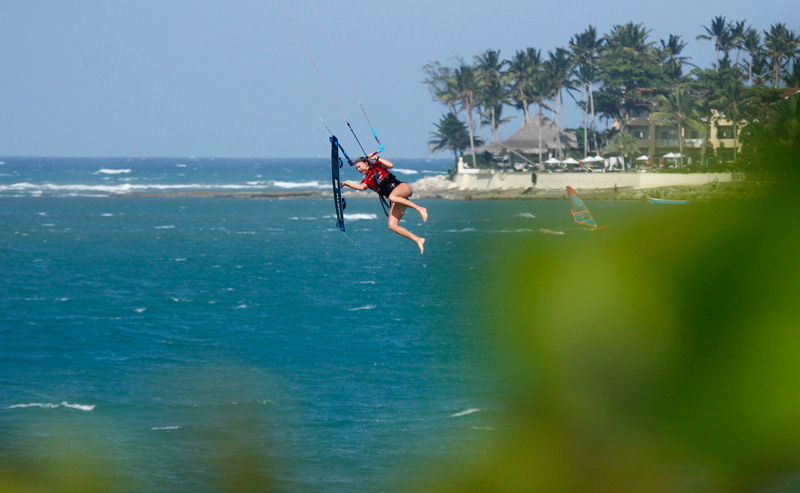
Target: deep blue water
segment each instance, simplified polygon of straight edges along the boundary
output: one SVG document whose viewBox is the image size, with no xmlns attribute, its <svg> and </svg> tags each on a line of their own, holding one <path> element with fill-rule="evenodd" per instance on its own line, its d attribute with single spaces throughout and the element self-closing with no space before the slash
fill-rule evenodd
<svg viewBox="0 0 800 493">
<path fill-rule="evenodd" d="M 272 478 L 282 491 L 363 491 L 425 484 L 428 465 L 455 459 L 497 432 L 495 418 L 506 376 L 492 364 L 497 355 L 478 300 L 492 295 L 483 290 L 485 278 L 497 261 L 484 248 L 509 235 L 539 235 L 536 216 L 563 203 L 421 201 L 432 214 L 427 225 L 409 210 L 405 226 L 429 240 L 423 257 L 413 243 L 389 232 L 375 195 L 349 201 L 346 234 L 337 230 L 330 198 L 279 200 L 115 196 L 120 191 L 174 190 L 180 182 L 208 190 L 260 181 L 263 189 L 276 189 L 276 182 L 327 184 L 326 162 L 151 160 L 62 160 L 6 158 L 0 166 L 0 438 L 0 469 L 26 463 L 37 475 L 70 476 L 72 459 L 121 490 L 218 490 L 229 475 L 246 474 Z M 442 172 L 443 166 L 422 161 L 397 167 L 422 172 Z"/>
</svg>

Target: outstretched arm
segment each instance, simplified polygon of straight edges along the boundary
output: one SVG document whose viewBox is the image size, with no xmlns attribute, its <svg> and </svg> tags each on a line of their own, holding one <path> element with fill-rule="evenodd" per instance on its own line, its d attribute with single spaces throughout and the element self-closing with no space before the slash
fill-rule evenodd
<svg viewBox="0 0 800 493">
<path fill-rule="evenodd" d="M 369 157 L 374 164 L 379 166 L 387 170 L 393 167 L 394 165 L 392 162 L 384 158 L 380 158 L 377 156 L 378 152 L 374 152 L 369 155 Z"/>
<path fill-rule="evenodd" d="M 362 191 L 367 189 L 368 187 L 366 184 L 362 183 L 342 182 L 341 185 L 344 186 L 348 187 L 352 189 Z"/>
</svg>

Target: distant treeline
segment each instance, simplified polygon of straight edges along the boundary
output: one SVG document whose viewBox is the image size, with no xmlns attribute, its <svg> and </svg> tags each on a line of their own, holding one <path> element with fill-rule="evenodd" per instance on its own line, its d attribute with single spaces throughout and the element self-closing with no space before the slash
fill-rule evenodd
<svg viewBox="0 0 800 493">
<path fill-rule="evenodd" d="M 650 40 L 651 29 L 633 22 L 614 26 L 609 33 L 600 36 L 593 25 L 571 37 L 568 47 L 557 47 L 543 55 L 541 49 L 530 47 L 517 51 L 510 60 L 502 59 L 499 51 L 489 49 L 473 58 L 472 63 L 460 58 L 454 67 L 435 61 L 424 65 L 425 80 L 434 100 L 445 105 L 447 110 L 431 134 L 430 151 L 452 150 L 456 157 L 480 144 L 476 136 L 477 126 L 490 128 L 492 140 L 502 139 L 501 124 L 510 120 L 503 112 L 508 107 L 521 112 L 525 123 L 530 119 L 532 105 L 539 112 L 549 112 L 559 128 L 564 129 L 565 91 L 569 94 L 583 114 L 583 127 L 579 133 L 580 154 L 584 155 L 610 147 L 621 153 L 635 145 L 629 138 L 614 135 L 626 135 L 625 120 L 634 108 L 645 106 L 655 111 L 653 115 L 681 126 L 707 130 L 714 113 L 724 115 L 738 127 L 741 122 L 756 120 L 792 88 L 800 87 L 800 37 L 783 23 L 776 23 L 766 30 L 753 29 L 745 20 L 733 21 L 718 15 L 695 39 L 708 41 L 715 54 L 712 67 L 703 68 L 693 64 L 683 52 L 688 43 L 677 34 L 657 41 Z M 606 130 L 598 131 L 595 123 L 598 118 L 606 123 Z"/>
</svg>

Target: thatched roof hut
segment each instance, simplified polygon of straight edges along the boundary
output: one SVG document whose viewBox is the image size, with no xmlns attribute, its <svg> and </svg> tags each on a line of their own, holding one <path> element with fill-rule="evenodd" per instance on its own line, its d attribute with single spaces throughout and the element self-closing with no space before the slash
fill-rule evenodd
<svg viewBox="0 0 800 493">
<path fill-rule="evenodd" d="M 509 138 L 501 142 L 496 142 L 476 148 L 476 153 L 489 152 L 493 154 L 502 154 L 514 151 L 521 154 L 538 155 L 540 151 L 544 155 L 554 152 L 559 148 L 558 142 L 559 138 L 561 142 L 561 150 L 578 149 L 577 138 L 574 133 L 560 130 L 553 121 L 541 114 L 534 116 Z"/>
</svg>

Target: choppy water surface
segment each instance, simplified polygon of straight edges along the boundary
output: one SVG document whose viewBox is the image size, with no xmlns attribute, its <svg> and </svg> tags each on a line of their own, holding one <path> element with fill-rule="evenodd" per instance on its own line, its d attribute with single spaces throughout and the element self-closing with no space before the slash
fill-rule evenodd
<svg viewBox="0 0 800 493">
<path fill-rule="evenodd" d="M 114 196 L 121 191 L 177 188 L 181 182 L 213 189 L 256 182 L 325 185 L 325 162 L 261 169 L 252 161 L 193 170 L 193 161 L 57 163 L 6 159 L 0 169 L 0 400 L 0 469 L 28 463 L 40 476 L 67 477 L 80 470 L 108 480 L 106 487 L 158 490 L 228 488 L 230 477 L 271 478 L 282 491 L 370 491 L 396 484 L 424 485 L 429 468 L 473 452 L 498 432 L 502 393 L 510 378 L 502 368 L 492 324 L 481 311 L 495 294 L 486 279 L 504 261 L 497 246 L 522 234 L 544 245 L 583 234 L 571 221 L 565 202 L 473 202 L 421 201 L 432 214 L 426 225 L 410 210 L 405 226 L 429 240 L 423 257 L 413 243 L 390 233 L 374 195 L 350 199 L 346 215 L 347 233 L 338 232 L 330 199 L 258 200 L 215 198 Z M 602 221 L 640 204 L 596 204 L 595 216 Z M 541 235 L 536 228 L 565 230 L 564 236 Z M 407 174 L 422 174 L 429 163 L 420 162 Z"/>
</svg>

